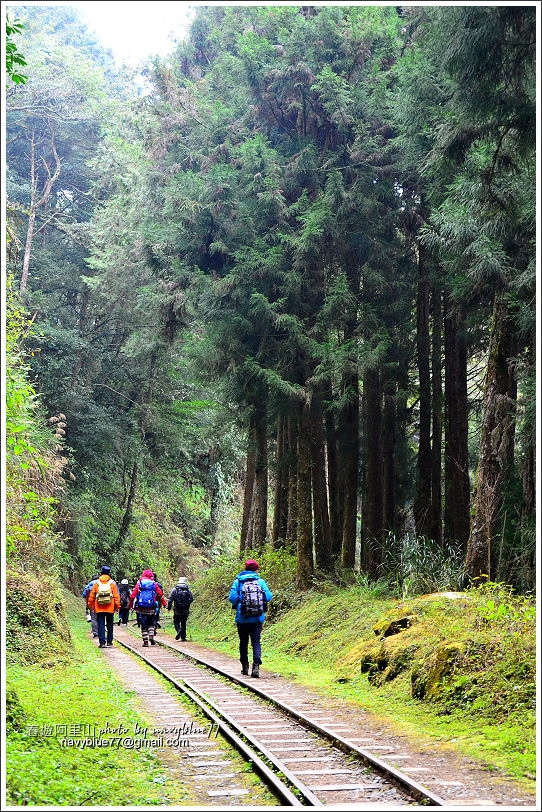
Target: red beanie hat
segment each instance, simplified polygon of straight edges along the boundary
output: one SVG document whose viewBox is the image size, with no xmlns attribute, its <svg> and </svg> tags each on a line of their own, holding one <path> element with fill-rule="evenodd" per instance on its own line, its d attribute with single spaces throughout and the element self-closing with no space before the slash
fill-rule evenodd
<svg viewBox="0 0 542 812">
<path fill-rule="evenodd" d="M 245 569 L 255 571 L 259 569 L 259 565 L 257 561 L 253 559 L 250 559 L 245 562 Z"/>
</svg>

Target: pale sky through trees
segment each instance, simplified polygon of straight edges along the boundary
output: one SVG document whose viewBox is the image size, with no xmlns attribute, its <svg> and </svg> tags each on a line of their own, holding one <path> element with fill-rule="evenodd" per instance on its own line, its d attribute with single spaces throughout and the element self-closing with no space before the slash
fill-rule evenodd
<svg viewBox="0 0 542 812">
<path fill-rule="evenodd" d="M 126 64 L 134 68 L 146 59 L 155 55 L 165 56 L 173 50 L 175 41 L 183 39 L 186 34 L 191 7 L 189 3 L 180 2 L 176 0 L 147 2 L 143 0 L 132 0 L 132 2 L 100 1 L 83 0 L 75 2 L 23 2 L 10 4 L 14 8 L 18 6 L 69 6 L 77 8 L 83 21 L 95 34 L 103 46 L 112 50 L 118 64 Z"/>
</svg>

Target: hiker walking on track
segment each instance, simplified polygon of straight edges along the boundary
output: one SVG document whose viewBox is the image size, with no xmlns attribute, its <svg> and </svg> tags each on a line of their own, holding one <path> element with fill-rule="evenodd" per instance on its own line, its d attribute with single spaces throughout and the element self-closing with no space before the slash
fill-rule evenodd
<svg viewBox="0 0 542 812">
<path fill-rule="evenodd" d="M 187 584 L 187 577 L 179 577 L 178 582 L 171 592 L 168 599 L 167 609 L 169 610 L 173 607 L 173 619 L 176 632 L 176 640 L 186 641 L 186 626 L 191 604 L 194 599 L 193 595 Z"/>
<path fill-rule="evenodd" d="M 128 625 L 129 617 L 129 606 L 131 590 L 130 589 L 128 580 L 126 578 L 121 581 L 119 592 L 121 602 L 121 606 L 119 610 L 119 616 L 118 625 Z"/>
<path fill-rule="evenodd" d="M 119 592 L 116 584 L 110 575 L 111 569 L 107 566 L 102 566 L 100 576 L 91 589 L 88 596 L 88 604 L 90 611 L 96 613 L 99 643 L 99 647 L 112 646 L 113 642 L 114 612 L 119 610 L 121 605 Z"/>
<path fill-rule="evenodd" d="M 250 640 L 253 654 L 252 677 L 259 677 L 259 667 L 261 663 L 261 634 L 268 602 L 272 600 L 272 594 L 264 580 L 256 574 L 259 568 L 259 563 L 252 558 L 245 562 L 245 569 L 237 575 L 233 582 L 228 599 L 236 610 L 235 620 L 239 637 L 239 649 L 243 675 L 249 675 L 249 664 L 248 645 Z"/>
<path fill-rule="evenodd" d="M 148 647 L 150 641 L 151 645 L 155 645 L 155 626 L 156 610 L 158 605 L 166 606 L 166 602 L 162 590 L 155 580 L 153 572 L 149 569 L 144 569 L 131 594 L 129 608 L 134 609 L 140 615 L 143 646 Z"/>
</svg>

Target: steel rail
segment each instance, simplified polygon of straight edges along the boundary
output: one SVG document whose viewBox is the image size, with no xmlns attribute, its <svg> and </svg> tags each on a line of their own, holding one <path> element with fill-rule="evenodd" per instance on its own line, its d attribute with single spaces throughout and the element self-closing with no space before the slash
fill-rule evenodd
<svg viewBox="0 0 542 812">
<path fill-rule="evenodd" d="M 187 680 L 180 682 L 147 657 L 140 651 L 134 648 L 127 643 L 117 638 L 116 642 L 144 661 L 155 670 L 176 688 L 187 696 L 217 727 L 224 736 L 243 756 L 247 761 L 251 761 L 255 770 L 274 793 L 289 806 L 323 806 L 322 802 L 312 793 L 310 789 L 300 782 L 290 770 L 245 729 L 233 721 L 229 715 L 220 710 L 209 698 Z M 274 765 L 277 771 L 281 772 L 303 797 L 306 803 L 302 803 L 299 799 L 279 777 L 271 770 L 254 749 L 244 742 L 241 736 L 245 738 Z M 171 648 L 179 654 L 179 649 Z"/>
<path fill-rule="evenodd" d="M 278 707 L 290 716 L 315 732 L 325 737 L 344 752 L 355 755 L 363 762 L 371 767 L 397 785 L 406 790 L 414 799 L 425 803 L 429 802 L 434 806 L 445 806 L 449 803 L 425 787 L 386 762 L 322 725 L 315 722 L 301 712 L 269 694 L 260 688 L 225 671 L 216 665 L 194 654 L 183 651 L 171 644 L 160 639 L 156 642 L 162 646 L 205 666 L 231 681 L 235 682 Z"/>
</svg>

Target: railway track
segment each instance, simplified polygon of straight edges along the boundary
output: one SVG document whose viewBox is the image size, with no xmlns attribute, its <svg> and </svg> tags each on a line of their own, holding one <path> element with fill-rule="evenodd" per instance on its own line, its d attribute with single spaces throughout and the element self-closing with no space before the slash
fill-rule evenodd
<svg viewBox="0 0 542 812">
<path fill-rule="evenodd" d="M 344 726 L 321 719 L 321 710 L 283 691 L 271 691 L 250 677 L 237 676 L 194 653 L 184 651 L 174 643 L 159 639 L 156 646 L 142 649 L 140 638 L 125 629 L 117 629 L 116 642 L 146 663 L 186 697 L 208 718 L 210 723 L 251 766 L 283 806 L 331 806 L 355 804 L 356 808 L 415 806 L 443 807 L 447 803 L 436 794 L 350 739 Z"/>
</svg>

